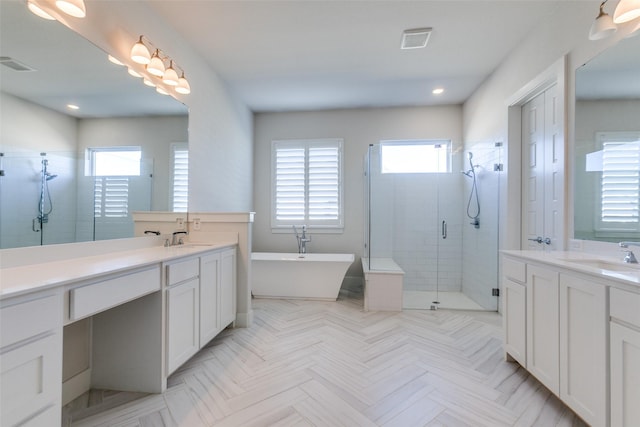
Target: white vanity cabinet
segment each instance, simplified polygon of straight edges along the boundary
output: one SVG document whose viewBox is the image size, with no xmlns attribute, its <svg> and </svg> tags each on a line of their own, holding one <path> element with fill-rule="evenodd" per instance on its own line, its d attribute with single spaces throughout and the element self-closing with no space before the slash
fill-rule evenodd
<svg viewBox="0 0 640 427">
<path fill-rule="evenodd" d="M 62 359 L 62 294 L 60 290 L 51 291 L 3 300 L 0 307 L 0 426 L 47 426 L 59 416 L 61 407 Z"/>
<path fill-rule="evenodd" d="M 610 289 L 610 347 L 611 427 L 640 426 L 640 295 L 618 289 Z"/>
<path fill-rule="evenodd" d="M 167 313 L 166 317 L 167 331 L 167 374 L 171 373 L 190 358 L 199 350 L 200 324 L 199 290 L 200 286 L 199 258 L 192 258 L 171 263 L 165 266 L 166 272 L 166 282 L 167 286 L 166 295 Z"/>
<path fill-rule="evenodd" d="M 505 256 L 503 260 L 503 314 L 505 333 L 504 352 L 523 366 L 589 424 L 595 426 L 607 426 L 608 391 L 607 378 L 607 286 L 592 276 L 539 263 Z M 521 280 L 526 270 L 526 280 Z M 526 348 L 526 359 L 522 354 Z"/>
<path fill-rule="evenodd" d="M 504 258 L 502 267 L 504 276 L 502 294 L 502 306 L 504 341 L 505 353 L 515 360 L 524 367 L 527 367 L 526 357 L 526 264 L 521 261 L 508 258 Z"/>
<path fill-rule="evenodd" d="M 527 302 L 526 306 L 527 330 L 527 363 L 526 368 L 542 383 L 554 393 L 559 396 L 559 277 L 558 273 L 543 267 L 529 264 L 527 268 Z"/>
<path fill-rule="evenodd" d="M 166 264 L 167 344 L 167 374 L 171 373 L 191 357 L 227 326 L 235 321 L 236 311 L 236 268 L 235 247 L 203 253 L 199 256 L 176 261 Z"/>
</svg>

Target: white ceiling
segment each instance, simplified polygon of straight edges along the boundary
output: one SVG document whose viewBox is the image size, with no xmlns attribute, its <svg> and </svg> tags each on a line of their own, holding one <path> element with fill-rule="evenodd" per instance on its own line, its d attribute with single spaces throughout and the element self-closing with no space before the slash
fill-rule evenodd
<svg viewBox="0 0 640 427">
<path fill-rule="evenodd" d="M 372 0 L 350 1 L 277 1 L 269 0 L 247 1 L 185 1 L 153 1 L 152 6 L 208 60 L 211 65 L 254 111 L 301 110 L 357 107 L 456 104 L 464 102 L 479 85 L 536 25 L 556 8 L 558 1 L 537 0 L 485 1 L 430 1 Z M 426 49 L 400 50 L 402 30 L 432 26 L 433 32 Z M 437 86 L 446 88 L 443 95 L 435 98 L 430 91 Z"/>
<path fill-rule="evenodd" d="M 362 107 L 458 104 L 464 102 L 524 37 L 566 0 L 475 0 L 471 1 L 393 0 L 165 0 L 147 2 L 165 21 L 201 54 L 239 97 L 254 111 L 290 111 Z M 161 97 L 119 68 L 111 66 L 104 59 L 105 54 L 89 43 L 76 40 L 74 34 L 59 23 L 41 20 L 27 12 L 23 1 L 0 0 L 0 56 L 12 56 L 40 70 L 37 75 L 16 77 L 0 66 L 0 83 L 3 90 L 51 107 L 75 96 L 87 104 L 80 116 L 171 114 L 185 108 L 167 97 Z M 429 44 L 425 49 L 399 50 L 403 29 L 433 27 Z M 445 93 L 435 97 L 431 92 L 434 87 L 444 87 Z M 36 50 L 26 43 L 37 35 Z M 69 70 L 84 72 L 81 80 Z M 78 58 L 85 58 L 81 64 L 75 65 Z M 595 15 L 598 3 L 593 1 Z"/>
</svg>

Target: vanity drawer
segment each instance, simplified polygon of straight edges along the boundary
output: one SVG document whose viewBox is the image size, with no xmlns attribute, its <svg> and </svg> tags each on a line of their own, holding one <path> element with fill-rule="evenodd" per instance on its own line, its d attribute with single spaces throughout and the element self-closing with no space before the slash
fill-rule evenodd
<svg viewBox="0 0 640 427">
<path fill-rule="evenodd" d="M 633 293 L 615 288 L 610 288 L 610 314 L 611 318 L 626 322 L 640 328 L 640 294 Z"/>
<path fill-rule="evenodd" d="M 166 266 L 167 278 L 167 287 L 184 281 L 199 276 L 199 258 L 194 258 L 170 264 Z"/>
<path fill-rule="evenodd" d="M 13 304 L 10 300 L 8 304 L 0 309 L 0 347 L 4 347 L 25 339 L 29 338 L 50 330 L 54 330 L 61 325 L 62 315 L 62 306 L 58 294 L 53 295 L 47 295 Z"/>
<path fill-rule="evenodd" d="M 160 267 L 156 266 L 149 269 L 128 274 L 76 288 L 69 291 L 70 297 L 69 303 L 70 309 L 70 320 L 74 321 L 97 313 L 140 297 L 152 292 L 160 290 Z"/>
<path fill-rule="evenodd" d="M 518 282 L 522 283 L 526 283 L 526 263 L 508 258 L 503 258 L 503 274 L 507 277 Z"/>
</svg>

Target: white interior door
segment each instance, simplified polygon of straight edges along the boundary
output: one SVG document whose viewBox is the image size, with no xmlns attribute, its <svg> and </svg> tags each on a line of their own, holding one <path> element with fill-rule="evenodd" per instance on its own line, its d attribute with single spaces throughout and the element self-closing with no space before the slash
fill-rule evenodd
<svg viewBox="0 0 640 427">
<path fill-rule="evenodd" d="M 563 131 L 563 110 L 556 85 L 554 85 L 522 106 L 522 216 L 522 249 L 539 250 L 548 250 L 561 249 L 563 245 L 564 152 Z"/>
</svg>

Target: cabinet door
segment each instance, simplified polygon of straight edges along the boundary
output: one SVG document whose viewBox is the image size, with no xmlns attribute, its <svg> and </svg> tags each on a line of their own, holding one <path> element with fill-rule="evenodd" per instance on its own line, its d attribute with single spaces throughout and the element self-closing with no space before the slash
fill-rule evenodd
<svg viewBox="0 0 640 427">
<path fill-rule="evenodd" d="M 640 331 L 611 322 L 610 327 L 610 341 L 611 347 L 610 351 L 611 381 L 611 427 L 640 426 Z"/>
<path fill-rule="evenodd" d="M 235 249 L 222 252 L 221 268 L 220 291 L 220 300 L 221 326 L 224 327 L 235 321 L 236 313 L 236 264 Z"/>
<path fill-rule="evenodd" d="M 199 278 L 194 278 L 184 283 L 168 289 L 167 294 L 167 364 L 168 374 L 172 373 L 178 367 L 196 353 L 199 349 Z"/>
<path fill-rule="evenodd" d="M 527 293 L 526 297 L 527 311 L 527 369 L 541 382 L 555 394 L 559 396 L 559 298 L 558 273 L 542 267 L 528 264 L 527 271 Z"/>
<path fill-rule="evenodd" d="M 215 253 L 202 256 L 200 262 L 200 348 L 208 342 L 220 331 L 219 310 L 218 311 L 219 298 L 218 291 L 219 287 L 220 267 L 220 253 Z"/>
<path fill-rule="evenodd" d="M 526 367 L 526 287 L 510 279 L 504 278 L 503 283 L 503 313 L 504 347 L 505 352 L 524 367 Z"/>
<path fill-rule="evenodd" d="M 607 387 L 606 381 L 607 345 L 606 330 L 607 322 L 606 287 L 593 281 L 571 275 L 560 274 L 560 398 L 590 425 L 606 425 Z"/>
</svg>

